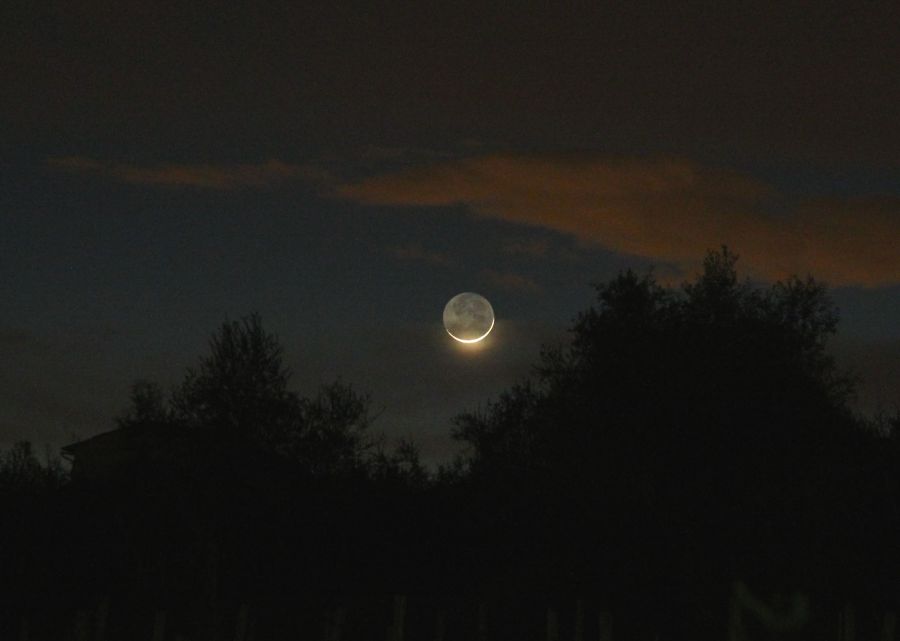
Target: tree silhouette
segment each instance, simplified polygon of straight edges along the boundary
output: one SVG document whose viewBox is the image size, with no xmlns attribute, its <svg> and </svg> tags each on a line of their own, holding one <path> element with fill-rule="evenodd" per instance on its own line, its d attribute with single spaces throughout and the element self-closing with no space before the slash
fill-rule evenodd
<svg viewBox="0 0 900 641">
<path fill-rule="evenodd" d="M 638 446 L 648 455 L 654 442 L 674 448 L 699 435 L 733 451 L 729 439 L 751 438 L 768 443 L 777 435 L 795 431 L 803 410 L 834 413 L 848 419 L 847 401 L 853 392 L 852 381 L 839 373 L 825 348 L 836 327 L 837 316 L 824 287 L 812 280 L 791 279 L 763 291 L 737 279 L 734 255 L 726 249 L 707 256 L 702 274 L 678 292 L 659 286 L 651 275 L 640 277 L 629 271 L 597 289 L 597 305 L 580 314 L 571 329 L 572 341 L 566 348 L 545 349 L 537 366 L 537 379 L 511 388 L 484 412 L 458 416 L 455 437 L 469 445 L 472 470 L 504 470 L 511 466 L 529 470 L 549 466 L 577 473 L 571 462 L 582 460 L 591 469 L 600 461 L 618 457 L 617 449 Z"/>
<path fill-rule="evenodd" d="M 811 603 L 808 619 L 841 609 L 848 600 L 890 610 L 900 563 L 900 414 L 862 421 L 848 409 L 854 386 L 828 355 L 828 340 L 837 329 L 837 313 L 823 284 L 795 278 L 764 288 L 738 278 L 736 256 L 725 249 L 707 255 L 701 274 L 679 288 L 663 287 L 652 276 L 628 271 L 596 287 L 597 301 L 573 320 L 569 344 L 543 349 L 532 378 L 510 388 L 484 410 L 457 416 L 454 433 L 469 453 L 431 477 L 409 440 L 390 452 L 371 433 L 370 399 L 339 379 L 304 397 L 292 389 L 277 337 L 265 331 L 257 315 L 224 324 L 210 338 L 210 349 L 168 395 L 152 382 L 137 381 L 117 429 L 81 443 L 100 469 L 112 458 L 116 474 L 96 474 L 66 485 L 59 463 L 42 464 L 26 442 L 0 454 L 0 566 L 8 579 L 0 593 L 6 603 L 54 624 L 29 638 L 65 638 L 72 621 L 64 608 L 92 607 L 85 594 L 121 597 L 123 624 L 144 626 L 148 607 L 168 609 L 173 625 L 194 626 L 189 638 L 218 639 L 232 634 L 227 616 L 280 601 L 282 622 L 292 621 L 299 603 L 316 617 L 349 601 L 386 593 L 474 598 L 491 606 L 489 623 L 499 638 L 528 638 L 532 607 L 546 608 L 547 600 L 599 604 L 612 611 L 622 638 L 719 639 L 725 630 L 729 596 L 776 621 L 806 621 L 806 606 L 784 609 L 773 594 L 792 595 L 792 604 Z M 409 638 L 426 633 L 415 624 Z"/>
<path fill-rule="evenodd" d="M 283 363 L 283 349 L 275 335 L 266 331 L 258 315 L 254 314 L 240 320 L 223 323 L 209 340 L 209 354 L 201 358 L 197 366 L 188 368 L 183 379 L 167 401 L 158 385 L 143 380 L 133 385 L 129 408 L 116 421 L 120 428 L 179 427 L 208 438 L 210 442 L 256 448 L 299 464 L 312 473 L 321 474 L 347 472 L 365 465 L 367 453 L 375 443 L 368 433 L 371 422 L 370 399 L 339 380 L 325 385 L 312 397 L 302 397 L 290 388 L 291 371 Z"/>
<path fill-rule="evenodd" d="M 224 434 L 248 436 L 253 433 L 264 441 L 289 428 L 289 424 L 296 419 L 297 396 L 288 390 L 290 371 L 283 365 L 282 348 L 275 336 L 265 331 L 257 314 L 237 321 L 223 323 L 209 341 L 209 354 L 201 359 L 197 367 L 188 369 L 182 382 L 173 395 L 172 406 L 174 419 L 188 427 L 212 428 Z"/>
<path fill-rule="evenodd" d="M 116 423 L 119 428 L 127 428 L 171 423 L 173 419 L 171 411 L 166 405 L 163 392 L 159 385 L 151 381 L 143 380 L 138 380 L 131 386 L 130 401 L 130 406 L 116 419 Z"/>
<path fill-rule="evenodd" d="M 31 442 L 22 440 L 15 443 L 11 448 L 4 452 L 0 450 L 0 493 L 16 497 L 37 495 L 47 493 L 57 489 L 67 481 L 67 474 L 60 460 L 48 453 L 44 464 L 40 461 L 34 452 Z"/>
<path fill-rule="evenodd" d="M 213 615 L 228 599 L 267 598 L 287 591 L 320 591 L 410 576 L 406 563 L 415 530 L 404 519 L 427 486 L 428 478 L 412 445 L 404 444 L 390 454 L 371 433 L 370 398 L 340 380 L 325 384 L 308 397 L 294 391 L 278 338 L 264 329 L 258 314 L 222 324 L 209 340 L 209 350 L 167 396 L 153 383 L 138 380 L 110 441 L 139 452 L 115 478 L 100 478 L 94 483 L 73 484 L 75 500 L 82 509 L 74 531 L 78 536 L 78 558 L 88 558 L 109 547 L 119 554 L 105 553 L 100 561 L 78 567 L 80 580 L 125 586 L 152 599 L 179 599 L 210 618 L 204 624 L 206 638 L 222 638 Z M 151 571 L 138 573 L 136 567 L 150 566 Z"/>
<path fill-rule="evenodd" d="M 568 345 L 543 350 L 533 379 L 513 387 L 483 411 L 458 415 L 453 436 L 468 446 L 467 467 L 483 498 L 484 518 L 509 525 L 494 528 L 494 544 L 523 549 L 519 564 L 529 562 L 525 551 L 542 545 L 559 551 L 544 557 L 546 576 L 574 582 L 605 576 L 653 591 L 677 585 L 685 600 L 703 588 L 713 595 L 738 576 L 760 585 L 789 584 L 812 588 L 850 578 L 854 567 L 875 567 L 883 558 L 868 494 L 877 485 L 865 467 L 877 445 L 849 410 L 853 381 L 839 371 L 825 349 L 837 326 L 837 313 L 823 286 L 812 279 L 793 278 L 764 289 L 738 278 L 735 255 L 726 248 L 706 256 L 700 276 L 678 289 L 663 287 L 651 276 L 626 272 L 598 287 L 596 303 L 576 318 Z M 864 534 L 855 526 L 861 519 L 875 528 Z M 822 534 L 837 532 L 845 547 Z"/>
</svg>

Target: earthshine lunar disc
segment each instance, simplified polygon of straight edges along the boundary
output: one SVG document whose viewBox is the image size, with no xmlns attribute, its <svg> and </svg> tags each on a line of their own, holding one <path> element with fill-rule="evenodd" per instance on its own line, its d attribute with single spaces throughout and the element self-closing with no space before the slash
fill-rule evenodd
<svg viewBox="0 0 900 641">
<path fill-rule="evenodd" d="M 484 339 L 490 332 L 494 325 L 494 312 L 489 302 L 481 295 L 469 292 L 464 292 L 455 296 L 446 304 L 443 314 L 443 323 L 446 330 L 451 337 L 462 343 L 475 343 Z"/>
</svg>

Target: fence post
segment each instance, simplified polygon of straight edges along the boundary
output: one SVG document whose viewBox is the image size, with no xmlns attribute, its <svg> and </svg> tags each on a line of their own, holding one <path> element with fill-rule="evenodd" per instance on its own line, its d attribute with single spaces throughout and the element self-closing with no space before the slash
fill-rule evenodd
<svg viewBox="0 0 900 641">
<path fill-rule="evenodd" d="M 610 612 L 603 610 L 598 615 L 598 641 L 612 641 L 612 618 Z"/>
<path fill-rule="evenodd" d="M 445 628 L 446 612 L 442 607 L 437 612 L 436 618 L 435 633 L 435 641 L 444 641 L 445 632 Z"/>
<path fill-rule="evenodd" d="M 222 630 L 220 630 L 219 595 L 219 575 L 220 551 L 217 539 L 214 537 L 209 543 L 207 548 L 206 569 L 206 591 L 208 614 L 207 624 L 208 628 L 207 633 L 211 639 L 218 639 Z"/>
<path fill-rule="evenodd" d="M 73 638 L 77 641 L 87 641 L 89 632 L 89 617 L 88 612 L 82 609 L 76 611 L 74 623 Z"/>
<path fill-rule="evenodd" d="M 488 634 L 487 617 L 487 606 L 485 600 L 480 600 L 478 609 L 477 637 L 478 641 L 487 641 Z"/>
<path fill-rule="evenodd" d="M 406 595 L 395 595 L 393 599 L 393 617 L 391 626 L 389 627 L 387 637 L 388 641 L 403 641 L 404 635 L 404 624 L 406 605 Z"/>
<path fill-rule="evenodd" d="M 235 641 L 246 641 L 247 639 L 249 616 L 249 607 L 247 603 L 242 603 L 239 608 L 237 615 L 235 634 Z"/>
<path fill-rule="evenodd" d="M 853 607 L 850 603 L 846 603 L 843 609 L 839 615 L 839 641 L 855 641 L 855 619 Z"/>
<path fill-rule="evenodd" d="M 164 641 L 165 637 L 166 617 L 166 612 L 163 610 L 156 610 L 154 618 L 152 641 Z"/>
<path fill-rule="evenodd" d="M 19 628 L 19 641 L 29 641 L 29 624 L 27 616 L 23 615 L 21 618 Z"/>
<path fill-rule="evenodd" d="M 557 612 L 551 607 L 547 607 L 546 632 L 546 637 L 547 641 L 559 641 L 558 619 Z"/>
<path fill-rule="evenodd" d="M 577 599 L 576 602 L 574 641 L 584 641 L 584 603 L 582 599 Z"/>
<path fill-rule="evenodd" d="M 104 595 L 101 599 L 97 607 L 96 614 L 96 620 L 95 633 L 94 637 L 95 641 L 105 641 L 106 627 L 108 616 L 110 598 Z"/>
<path fill-rule="evenodd" d="M 325 635 L 325 641 L 340 641 L 342 634 L 342 630 L 346 615 L 346 606 L 338 606 L 330 611 L 330 616 L 326 622 Z M 389 630 L 389 635 L 391 634 Z"/>
<path fill-rule="evenodd" d="M 894 641 L 895 637 L 896 625 L 897 622 L 896 613 L 892 611 L 889 611 L 884 613 L 882 624 L 881 641 Z"/>
<path fill-rule="evenodd" d="M 733 593 L 729 601 L 728 625 L 727 636 L 728 641 L 743 641 L 743 635 L 741 611 L 737 596 Z"/>
</svg>

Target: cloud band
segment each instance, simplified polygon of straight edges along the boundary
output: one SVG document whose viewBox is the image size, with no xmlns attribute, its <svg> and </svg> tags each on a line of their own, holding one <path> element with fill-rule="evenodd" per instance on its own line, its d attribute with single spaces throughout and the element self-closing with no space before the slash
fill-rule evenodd
<svg viewBox="0 0 900 641">
<path fill-rule="evenodd" d="M 383 174 L 341 186 L 336 193 L 343 198 L 367 205 L 437 207 L 461 205 L 482 216 L 544 228 L 571 235 L 584 243 L 689 267 L 710 249 L 726 244 L 734 248 L 753 276 L 769 279 L 809 273 L 834 285 L 880 286 L 900 283 L 900 252 L 896 252 L 896 239 L 900 237 L 900 197 L 890 196 L 841 199 L 824 197 L 796 203 L 764 182 L 738 172 L 707 167 L 684 159 L 616 159 L 608 157 L 491 155 Z"/>
</svg>

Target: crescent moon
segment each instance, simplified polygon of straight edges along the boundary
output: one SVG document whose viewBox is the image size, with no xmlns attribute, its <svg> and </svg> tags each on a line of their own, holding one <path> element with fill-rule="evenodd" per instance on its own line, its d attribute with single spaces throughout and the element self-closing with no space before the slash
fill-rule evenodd
<svg viewBox="0 0 900 641">
<path fill-rule="evenodd" d="M 494 325 L 495 319 L 492 318 L 490 327 L 488 329 L 483 335 L 477 338 L 471 339 L 465 339 L 455 336 L 448 330 L 446 330 L 449 335 L 453 338 L 459 342 L 468 344 L 480 342 L 482 340 L 489 334 L 492 329 Z"/>
<path fill-rule="evenodd" d="M 488 301 L 481 295 L 470 292 L 464 292 L 453 297 L 445 307 L 443 315 L 443 322 L 446 332 L 456 341 L 467 344 L 480 342 L 490 333 L 494 326 L 495 320 L 493 309 Z"/>
</svg>

